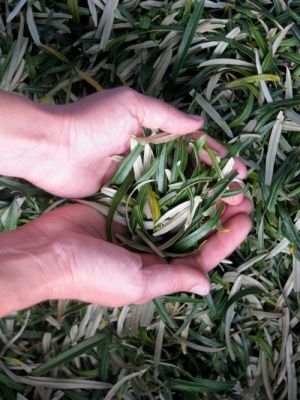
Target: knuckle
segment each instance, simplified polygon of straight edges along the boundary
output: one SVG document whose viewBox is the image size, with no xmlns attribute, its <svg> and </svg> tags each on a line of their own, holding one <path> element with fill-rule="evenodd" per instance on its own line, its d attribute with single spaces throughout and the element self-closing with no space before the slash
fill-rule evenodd
<svg viewBox="0 0 300 400">
<path fill-rule="evenodd" d="M 137 96 L 138 95 L 136 91 L 129 87 L 124 87 L 120 88 L 120 93 L 124 99 L 124 101 L 136 100 Z"/>
</svg>

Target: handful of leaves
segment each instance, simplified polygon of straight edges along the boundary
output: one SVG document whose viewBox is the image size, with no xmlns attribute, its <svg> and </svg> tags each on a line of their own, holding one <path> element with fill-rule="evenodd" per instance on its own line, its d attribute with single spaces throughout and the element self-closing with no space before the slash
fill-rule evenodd
<svg viewBox="0 0 300 400">
<path fill-rule="evenodd" d="M 232 171 L 233 163 L 233 158 L 226 158 L 222 160 L 205 144 L 206 136 L 202 136 L 196 140 L 187 136 L 175 138 L 164 133 L 155 134 L 145 131 L 143 137 L 131 138 L 131 153 L 125 158 L 116 157 L 120 165 L 109 183 L 103 187 L 97 197 L 95 208 L 107 216 L 107 239 L 113 242 L 113 237 L 121 244 L 138 251 L 154 253 L 162 257 L 182 257 L 195 251 L 213 230 L 222 229 L 220 219 L 224 206 L 216 205 L 218 199 L 236 194 L 242 190 L 234 191 L 229 189 L 229 185 L 237 176 L 237 171 Z M 113 229 L 113 220 L 128 227 L 128 235 L 114 234 Z M 199 156 L 200 152 L 206 152 L 210 159 L 212 166 L 208 166 L 202 162 Z"/>
</svg>

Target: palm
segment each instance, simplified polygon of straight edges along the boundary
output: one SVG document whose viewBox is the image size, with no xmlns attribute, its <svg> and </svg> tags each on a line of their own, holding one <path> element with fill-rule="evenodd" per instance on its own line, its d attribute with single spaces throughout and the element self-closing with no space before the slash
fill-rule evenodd
<svg viewBox="0 0 300 400">
<path fill-rule="evenodd" d="M 194 291 L 201 295 L 207 293 L 209 285 L 204 273 L 211 269 L 238 246 L 248 233 L 251 224 L 245 213 L 249 213 L 251 209 L 251 203 L 245 199 L 238 207 L 228 207 L 224 215 L 224 223 L 230 228 L 230 232 L 226 234 L 220 232 L 214 233 L 195 256 L 174 260 L 170 264 L 157 256 L 131 252 L 115 244 L 107 243 L 105 235 L 105 217 L 88 207 L 80 205 L 70 205 L 55 210 L 24 226 L 27 235 L 42 232 L 51 243 L 55 243 L 59 250 L 60 257 L 56 257 L 56 264 L 51 273 L 59 274 L 60 289 L 55 288 L 55 293 L 60 293 L 59 298 L 71 298 L 111 306 L 118 306 L 131 303 L 143 303 L 157 296 L 178 291 Z M 44 270 L 43 276 L 49 277 L 49 271 Z M 125 229 L 115 225 L 114 230 Z"/>
</svg>

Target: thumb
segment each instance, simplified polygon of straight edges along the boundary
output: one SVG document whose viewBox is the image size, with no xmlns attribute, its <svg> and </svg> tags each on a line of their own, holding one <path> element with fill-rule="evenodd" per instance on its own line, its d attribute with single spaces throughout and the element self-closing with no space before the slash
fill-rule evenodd
<svg viewBox="0 0 300 400">
<path fill-rule="evenodd" d="M 210 290 L 210 284 L 205 275 L 194 268 L 190 266 L 185 265 L 153 264 L 142 269 L 144 281 L 144 294 L 141 302 L 145 302 L 159 296 L 176 292 L 191 292 L 202 296 L 208 294 Z"/>
<path fill-rule="evenodd" d="M 169 104 L 157 99 L 140 94 L 136 92 L 135 115 L 140 126 L 153 129 L 160 129 L 169 133 L 178 134 L 183 134 L 190 133 L 201 128 L 203 125 L 203 120 L 200 116 L 190 115 L 178 110 Z"/>
</svg>

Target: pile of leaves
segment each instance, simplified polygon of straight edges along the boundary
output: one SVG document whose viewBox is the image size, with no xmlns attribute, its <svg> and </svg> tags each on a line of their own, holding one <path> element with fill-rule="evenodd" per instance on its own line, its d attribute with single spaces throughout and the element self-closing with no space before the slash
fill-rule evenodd
<svg viewBox="0 0 300 400">
<path fill-rule="evenodd" d="M 115 237 L 123 244 L 130 248 L 144 252 L 154 253 L 161 257 L 183 257 L 197 250 L 205 238 L 216 229 L 222 229 L 220 221 L 224 206 L 217 207 L 217 201 L 241 192 L 242 190 L 231 190 L 229 186 L 237 178 L 237 172 L 232 170 L 234 162 L 233 157 L 221 159 L 205 143 L 206 135 L 197 140 L 187 137 L 182 137 L 175 140 L 169 135 L 164 133 L 158 134 L 154 133 L 148 136 L 131 138 L 131 153 L 125 157 L 109 183 L 102 188 L 96 203 L 82 200 L 82 203 L 92 206 L 107 216 L 107 237 L 108 241 L 113 241 L 113 220 L 127 226 L 130 235 L 126 236 L 117 233 Z M 204 152 L 210 157 L 212 168 L 207 166 L 199 157 Z"/>
</svg>

